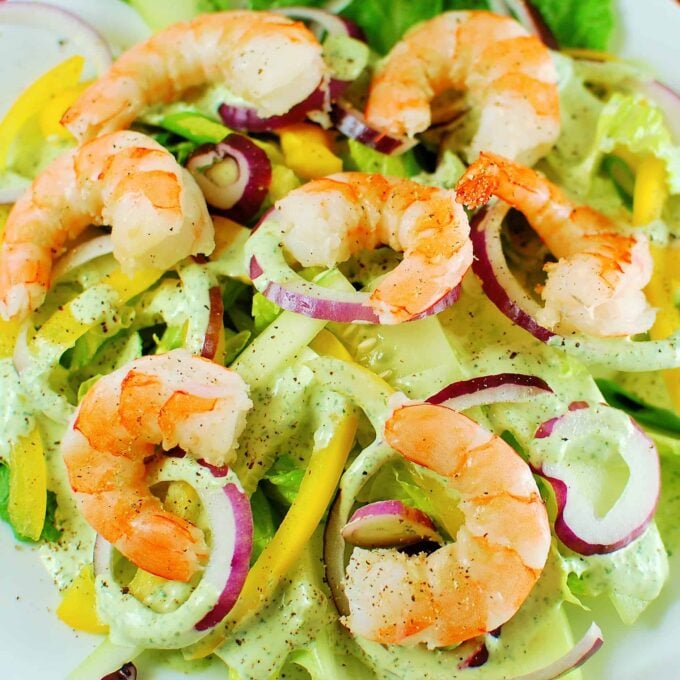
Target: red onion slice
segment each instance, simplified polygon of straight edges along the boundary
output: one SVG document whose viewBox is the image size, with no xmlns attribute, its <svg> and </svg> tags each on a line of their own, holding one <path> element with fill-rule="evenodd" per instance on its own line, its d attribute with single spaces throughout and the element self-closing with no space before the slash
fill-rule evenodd
<svg viewBox="0 0 680 680">
<path fill-rule="evenodd" d="M 206 331 L 204 343 L 201 352 L 201 356 L 212 360 L 216 357 L 223 330 L 223 322 L 224 308 L 220 286 L 212 286 L 209 291 L 210 308 L 208 325 Z"/>
<path fill-rule="evenodd" d="M 174 611 L 160 614 L 151 610 L 118 585 L 113 572 L 112 561 L 114 553 L 112 545 L 100 536 L 96 539 L 94 553 L 94 569 L 96 577 L 98 605 L 101 616 L 110 626 L 114 634 L 129 643 L 146 647 L 175 649 L 197 642 L 230 611 L 240 592 L 248 570 L 252 544 L 252 519 L 249 502 L 233 472 L 224 477 L 217 477 L 206 467 L 187 456 L 165 458 L 149 470 L 149 484 L 178 480 L 185 481 L 196 489 L 208 517 L 212 540 L 212 550 L 200 581 L 187 600 Z"/>
<path fill-rule="evenodd" d="M 528 400 L 536 396 L 553 392 L 549 385 L 539 377 L 531 375 L 510 373 L 482 376 L 452 383 L 427 399 L 430 404 L 441 404 L 458 411 L 480 405 L 486 405 L 504 402 L 515 402 Z"/>
<path fill-rule="evenodd" d="M 330 35 L 343 35 L 354 38 L 363 42 L 367 42 L 366 36 L 361 28 L 355 23 L 345 18 L 322 9 L 303 6 L 288 6 L 290 7 L 277 8 L 272 10 L 293 19 L 300 19 L 314 23 L 321 29 Z M 320 31 L 314 31 L 318 39 Z"/>
<path fill-rule="evenodd" d="M 470 653 L 463 660 L 459 662 L 457 667 L 459 670 L 463 670 L 467 668 L 475 668 L 483 665 L 489 660 L 489 653 L 484 640 L 474 639 L 462 645 L 455 650 L 458 652 L 464 651 L 461 648 L 465 645 L 470 648 Z"/>
<path fill-rule="evenodd" d="M 229 127 L 240 131 L 259 132 L 266 132 L 304 121 L 310 112 L 323 110 L 326 98 L 326 88 L 322 83 L 306 98 L 294 106 L 284 114 L 261 118 L 255 108 L 224 103 L 220 105 L 218 112 L 224 123 Z"/>
<path fill-rule="evenodd" d="M 592 503 L 593 493 L 583 492 L 580 487 L 585 483 L 606 485 L 591 475 L 579 475 L 573 461 L 568 460 L 567 448 L 571 440 L 607 426 L 601 415 L 612 411 L 611 407 L 600 405 L 590 407 L 579 402 L 573 402 L 569 411 L 542 424 L 535 433 L 535 440 L 555 439 L 563 452 L 557 462 L 540 453 L 541 446 L 532 446 L 531 468 L 551 484 L 556 498 L 557 510 L 555 533 L 568 548 L 582 555 L 605 554 L 623 548 L 644 532 L 654 515 L 660 492 L 660 468 L 657 450 L 653 442 L 632 419 L 625 437 L 618 451 L 629 469 L 629 475 L 625 487 L 611 507 L 603 516 L 599 516 Z M 607 469 L 603 466 L 599 474 L 607 475 Z"/>
<path fill-rule="evenodd" d="M 330 115 L 334 127 L 348 138 L 353 139 L 384 154 L 395 155 L 403 153 L 416 145 L 419 141 L 412 139 L 394 137 L 372 127 L 367 123 L 363 114 L 346 101 L 340 100 L 333 105 Z"/>
<path fill-rule="evenodd" d="M 382 548 L 412 545 L 426 540 L 439 542 L 441 538 L 437 532 L 433 522 L 427 514 L 398 500 L 385 500 L 370 503 L 359 508 L 341 530 L 344 540 L 351 545 L 367 548 Z"/>
<path fill-rule="evenodd" d="M 535 319 L 542 309 L 525 291 L 510 271 L 503 253 L 500 235 L 501 224 L 509 208 L 506 204 L 497 202 L 475 215 L 471 222 L 471 236 L 475 257 L 472 267 L 490 301 L 512 321 L 538 339 L 549 345 L 563 350 L 586 363 L 593 363 L 612 369 L 631 372 L 663 370 L 680 366 L 680 331 L 665 339 L 654 341 L 633 341 L 627 338 L 597 338 L 577 333 L 562 336 L 540 325 Z"/>
<path fill-rule="evenodd" d="M 559 659 L 543 668 L 518 677 L 514 680 L 555 680 L 570 671 L 581 666 L 599 650 L 603 643 L 604 639 L 601 630 L 597 624 L 593 622 L 579 642 L 568 652 Z"/>
<path fill-rule="evenodd" d="M 17 0 L 10 2 L 0 2 L 0 23 L 42 28 L 58 34 L 63 38 L 72 39 L 79 48 L 92 63 L 99 74 L 103 73 L 111 65 L 112 57 L 110 49 L 107 43 L 98 31 L 91 25 L 72 12 L 50 4 L 39 2 L 23 2 Z"/>
<path fill-rule="evenodd" d="M 265 152 L 250 139 L 240 134 L 233 133 L 228 135 L 220 143 L 204 145 L 196 149 L 187 161 L 187 168 L 197 182 L 209 205 L 222 215 L 238 222 L 247 222 L 257 213 L 266 197 L 271 183 L 272 171 L 271 163 Z"/>
<path fill-rule="evenodd" d="M 127 662 L 119 669 L 101 678 L 101 680 L 137 680 L 137 670 L 135 665 L 131 662 Z"/>
</svg>

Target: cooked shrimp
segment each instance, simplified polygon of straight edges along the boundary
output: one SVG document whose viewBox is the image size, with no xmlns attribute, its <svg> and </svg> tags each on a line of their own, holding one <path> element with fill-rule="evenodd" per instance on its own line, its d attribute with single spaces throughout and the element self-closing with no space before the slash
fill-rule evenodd
<svg viewBox="0 0 680 680">
<path fill-rule="evenodd" d="M 465 416 L 446 407 L 427 404 L 410 404 L 398 408 L 387 421 L 384 432 L 386 442 L 413 463 L 424 466 L 448 478 L 449 484 L 460 496 L 459 508 L 464 518 L 453 543 L 442 546 L 430 554 L 409 555 L 390 549 L 368 550 L 354 549 L 346 573 L 345 590 L 351 611 L 344 621 L 354 634 L 380 643 L 410 645 L 425 642 L 430 648 L 455 644 L 494 629 L 508 620 L 519 609 L 541 574 L 547 558 L 551 537 L 546 510 L 528 466 L 510 446 Z"/>
<path fill-rule="evenodd" d="M 140 133 L 124 131 L 104 136 L 60 156 L 40 174 L 14 206 L 7 219 L 0 257 L 0 313 L 4 318 L 21 317 L 40 306 L 50 285 L 53 259 L 64 250 L 65 245 L 92 224 L 112 226 L 113 254 L 127 273 L 141 267 L 168 268 L 189 254 L 210 253 L 214 246 L 214 231 L 205 201 L 195 181 L 160 144 Z"/>
<path fill-rule="evenodd" d="M 405 253 L 402 262 L 380 282 L 371 295 L 370 304 L 384 323 L 393 323 L 414 318 L 448 295 L 459 283 L 472 262 L 472 252 L 467 217 L 455 200 L 455 192 L 424 186 L 411 180 L 390 178 L 377 174 L 349 172 L 336 174 L 312 181 L 294 190 L 276 204 L 274 214 L 282 227 L 284 248 L 302 265 L 331 267 L 363 249 L 373 249 L 382 243 Z"/>
<path fill-rule="evenodd" d="M 235 372 L 182 350 L 176 350 L 162 355 L 145 356 L 102 378 L 87 392 L 62 440 L 61 450 L 78 506 L 90 525 L 138 567 L 167 579 L 188 581 L 208 555 L 202 531 L 189 522 L 164 510 L 159 499 L 152 495 L 145 479 L 145 462 L 153 457 L 159 444 L 166 450 L 179 446 L 192 456 L 215 465 L 230 463 L 245 423 L 245 414 L 252 407 L 246 384 Z"/>
<path fill-rule="evenodd" d="M 436 97 L 452 90 L 464 92 L 468 108 L 480 122 L 467 150 L 467 158 L 473 161 L 481 150 L 492 150 L 532 165 L 549 150 L 559 134 L 560 118 L 556 71 L 549 51 L 538 38 L 530 36 L 516 20 L 483 11 L 451 11 L 443 14 L 414 28 L 390 51 L 374 77 L 366 109 L 368 123 L 391 134 L 412 136 L 427 129 L 431 123 L 431 104 Z"/>
<path fill-rule="evenodd" d="M 90 139 L 103 133 L 126 128 L 144 108 L 152 104 L 172 102 L 190 89 L 205 85 L 221 84 L 256 108 L 259 115 L 266 117 L 282 114 L 309 96 L 324 80 L 326 71 L 319 42 L 303 24 L 274 13 L 242 11 L 229 11 L 202 15 L 188 22 L 179 23 L 157 33 L 147 41 L 131 48 L 116 61 L 105 75 L 87 89 L 62 118 L 62 123 L 80 140 Z"/>
<path fill-rule="evenodd" d="M 654 268 L 647 239 L 644 234 L 627 235 L 620 232 L 610 219 L 590 207 L 574 205 L 561 190 L 535 171 L 491 153 L 482 153 L 479 159 L 469 167 L 459 182 L 457 189 L 459 200 L 469 207 L 478 207 L 494 195 L 521 211 L 558 261 L 546 265 L 547 279 L 541 293 L 545 305 L 537 320 L 550 328 L 561 326 L 567 330 L 576 329 L 597 336 L 615 336 L 636 334 L 648 330 L 653 323 L 656 314 L 646 301 L 643 289 L 649 281 Z"/>
</svg>

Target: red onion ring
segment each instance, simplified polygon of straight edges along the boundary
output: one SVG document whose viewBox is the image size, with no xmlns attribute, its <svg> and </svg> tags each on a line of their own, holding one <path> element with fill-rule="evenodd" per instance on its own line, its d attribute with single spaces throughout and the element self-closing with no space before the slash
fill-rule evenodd
<svg viewBox="0 0 680 680">
<path fill-rule="evenodd" d="M 220 143 L 202 145 L 195 150 L 188 159 L 187 168 L 197 182 L 209 205 L 219 214 L 241 223 L 249 221 L 258 211 L 267 195 L 271 183 L 272 173 L 271 163 L 265 152 L 250 139 L 243 135 L 233 133 L 228 135 Z M 230 158 L 235 163 L 236 176 L 232 181 L 222 184 L 213 180 L 208 174 L 210 167 L 218 165 Z"/>
<path fill-rule="evenodd" d="M 362 29 L 354 22 L 343 17 L 322 9 L 303 6 L 290 6 L 273 9 L 272 11 L 282 14 L 290 18 L 306 20 L 316 24 L 323 30 L 330 35 L 344 35 L 364 42 L 368 42 L 366 36 Z M 314 31 L 318 39 L 320 31 Z"/>
<path fill-rule="evenodd" d="M 654 516 L 660 492 L 660 466 L 655 444 L 631 418 L 631 427 L 629 435 L 620 452 L 630 471 L 627 483 L 612 507 L 601 517 L 586 503 L 581 494 L 573 501 L 571 483 L 576 483 L 576 479 L 570 481 L 571 466 L 566 462 L 552 463 L 541 460 L 539 451 L 532 447 L 531 466 L 535 473 L 547 480 L 553 488 L 557 506 L 557 515 L 555 521 L 555 533 L 565 546 L 582 555 L 607 554 L 623 548 L 643 533 Z M 534 439 L 546 439 L 556 435 L 564 442 L 568 442 L 571 430 L 588 429 L 589 405 L 583 402 L 573 402 L 566 413 L 541 424 L 534 435 Z M 608 409 L 612 407 L 601 405 L 595 408 Z"/>
<path fill-rule="evenodd" d="M 187 600 L 174 611 L 161 614 L 152 611 L 118 586 L 112 568 L 113 546 L 99 535 L 96 539 L 93 558 L 95 576 L 107 586 L 98 590 L 98 599 L 102 615 L 106 620 L 109 601 L 113 604 L 114 617 L 106 622 L 113 627 L 120 626 L 126 638 L 147 647 L 178 648 L 197 642 L 227 614 L 237 599 L 247 574 L 252 546 L 252 520 L 249 501 L 237 483 L 235 475 L 220 478 L 207 468 L 187 456 L 183 458 L 166 457 L 149 473 L 150 484 L 178 479 L 191 484 L 198 493 L 209 519 L 213 543 L 211 553 L 200 581 Z M 214 604 L 206 613 L 205 598 L 214 598 Z M 155 632 L 160 632 L 163 640 L 154 638 Z"/>
<path fill-rule="evenodd" d="M 23 2 L 17 0 L 10 2 L 0 2 L 0 23 L 19 25 L 40 28 L 59 33 L 71 38 L 86 55 L 90 58 L 96 69 L 97 73 L 101 73 L 108 69 L 112 62 L 112 56 L 109 46 L 100 33 L 91 25 L 72 12 L 53 5 L 40 2 Z"/>
<path fill-rule="evenodd" d="M 225 125 L 236 130 L 252 132 L 266 132 L 304 121 L 310 112 L 324 109 L 326 97 L 326 88 L 322 83 L 306 98 L 294 106 L 287 113 L 263 118 L 259 116 L 255 108 L 224 103 L 220 105 L 218 112 Z"/>
<path fill-rule="evenodd" d="M 127 662 L 119 669 L 101 678 L 101 680 L 137 680 L 137 670 L 135 665 L 131 662 Z"/>
<path fill-rule="evenodd" d="M 416 145 L 419 141 L 412 139 L 394 137 L 372 127 L 367 123 L 363 114 L 346 101 L 340 100 L 333 105 L 330 114 L 331 120 L 335 128 L 347 137 L 385 154 L 396 155 L 403 153 Z"/>
<path fill-rule="evenodd" d="M 604 639 L 601 630 L 597 624 L 593 622 L 579 642 L 568 652 L 559 659 L 543 668 L 518 677 L 514 680 L 554 680 L 560 677 L 569 671 L 579 667 L 585 663 L 602 646 Z"/>
<path fill-rule="evenodd" d="M 596 363 L 613 369 L 631 372 L 661 370 L 680 366 L 680 331 L 665 339 L 654 341 L 634 341 L 617 338 L 600 338 L 579 334 L 560 335 L 540 325 L 535 319 L 541 308 L 524 290 L 509 270 L 502 248 L 500 237 L 501 224 L 509 208 L 506 204 L 497 202 L 475 215 L 471 222 L 471 236 L 475 258 L 472 265 L 473 270 L 481 282 L 482 288 L 492 303 L 514 323 L 548 345 L 561 349 L 587 363 Z"/>
<path fill-rule="evenodd" d="M 549 385 L 539 377 L 531 375 L 510 373 L 481 376 L 452 383 L 427 399 L 430 404 L 441 404 L 458 411 L 480 405 L 487 405 L 496 403 L 524 401 L 541 394 L 554 393 Z"/>
</svg>

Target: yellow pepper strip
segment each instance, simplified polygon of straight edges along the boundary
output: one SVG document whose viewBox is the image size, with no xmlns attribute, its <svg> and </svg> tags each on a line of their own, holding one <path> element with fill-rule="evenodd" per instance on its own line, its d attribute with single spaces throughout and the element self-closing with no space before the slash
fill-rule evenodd
<svg viewBox="0 0 680 680">
<path fill-rule="evenodd" d="M 328 446 L 312 453 L 298 493 L 276 533 L 249 572 L 238 600 L 226 619 L 208 635 L 186 652 L 185 657 L 193 659 L 201 658 L 213 652 L 223 641 L 231 629 L 257 612 L 272 595 L 281 581 L 299 558 L 317 527 L 333 496 L 354 441 L 357 425 L 357 416 L 347 415 L 341 418 Z"/>
<path fill-rule="evenodd" d="M 607 52 L 584 48 L 562 48 L 560 52 L 575 59 L 581 59 L 604 62 L 611 61 L 620 61 L 617 56 Z"/>
<path fill-rule="evenodd" d="M 74 88 L 78 83 L 84 64 L 84 56 L 73 56 L 46 72 L 30 85 L 16 100 L 0 124 L 0 172 L 5 172 L 7 165 L 7 159 L 11 144 L 26 122 L 41 111 L 51 99 L 68 89 Z"/>
<path fill-rule="evenodd" d="M 11 446 L 11 453 L 9 471 L 9 495 L 8 512 L 12 526 L 22 535 L 32 540 L 38 540 L 42 532 L 46 510 L 47 486 L 47 475 L 43 445 L 38 428 L 34 427 L 30 434 L 21 438 Z"/>
<path fill-rule="evenodd" d="M 53 97 L 44 107 L 41 112 L 39 122 L 42 135 L 46 138 L 55 137 L 66 139 L 74 139 L 73 134 L 63 126 L 60 121 L 64 114 L 71 106 L 85 89 L 89 86 L 90 82 L 80 83 L 75 87 L 67 89 Z"/>
<path fill-rule="evenodd" d="M 331 140 L 328 134 L 318 126 L 302 123 L 279 129 L 280 141 L 285 159 L 285 164 L 299 176 L 305 179 L 314 179 L 342 171 L 342 160 L 333 153 Z"/>
<path fill-rule="evenodd" d="M 353 357 L 338 338 L 332 333 L 326 329 L 322 329 L 313 340 L 309 343 L 309 347 L 322 356 L 328 356 L 346 361 L 353 361 Z"/>
<path fill-rule="evenodd" d="M 660 218 L 667 195 L 666 174 L 666 167 L 663 161 L 653 156 L 647 156 L 639 165 L 636 174 L 633 202 L 633 212 L 632 221 L 634 226 L 642 226 Z"/>
<path fill-rule="evenodd" d="M 20 328 L 20 324 L 18 321 L 14 320 L 7 321 L 1 318 L 0 319 L 0 359 L 14 356 L 13 355 L 16 341 Z"/>
<path fill-rule="evenodd" d="M 32 340 L 34 344 L 41 342 L 63 346 L 70 347 L 95 324 L 79 321 L 72 311 L 73 305 L 76 301 L 68 303 L 58 312 L 52 315 L 39 330 Z M 130 278 L 117 269 L 102 279 L 99 285 L 106 285 L 114 290 L 118 297 L 118 303 L 123 304 L 148 288 L 162 275 L 163 271 L 154 269 L 141 270 Z"/>
<path fill-rule="evenodd" d="M 655 322 L 650 331 L 651 338 L 655 340 L 667 337 L 680 328 L 680 311 L 675 304 L 675 292 L 680 286 L 680 282 L 677 278 L 680 274 L 680 248 L 667 248 L 659 246 L 652 246 L 651 250 L 655 265 L 654 274 L 645 291 L 650 304 L 658 309 Z M 676 410 L 680 411 L 680 369 L 674 368 L 663 372 L 669 394 Z"/>
<path fill-rule="evenodd" d="M 93 567 L 88 564 L 83 567 L 79 574 L 64 592 L 62 599 L 56 610 L 57 617 L 72 628 L 90 633 L 104 634 L 108 632 L 108 626 L 100 621 L 96 611 L 96 600 Z"/>
</svg>

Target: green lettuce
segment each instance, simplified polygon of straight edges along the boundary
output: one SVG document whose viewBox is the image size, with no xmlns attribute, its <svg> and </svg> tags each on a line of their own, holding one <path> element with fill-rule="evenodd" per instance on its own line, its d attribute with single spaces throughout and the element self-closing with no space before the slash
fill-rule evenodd
<svg viewBox="0 0 680 680">
<path fill-rule="evenodd" d="M 362 172 L 377 173 L 394 177 L 410 177 L 422 171 L 411 150 L 399 155 L 390 155 L 379 152 L 353 139 L 349 139 L 347 143 L 348 153 L 344 160 L 344 164 L 347 170 L 354 170 Z"/>
<path fill-rule="evenodd" d="M 615 27 L 614 14 L 611 0 L 531 0 L 531 4 L 538 9 L 542 17 L 555 36 L 560 47 L 574 47 L 606 50 Z"/>
</svg>

